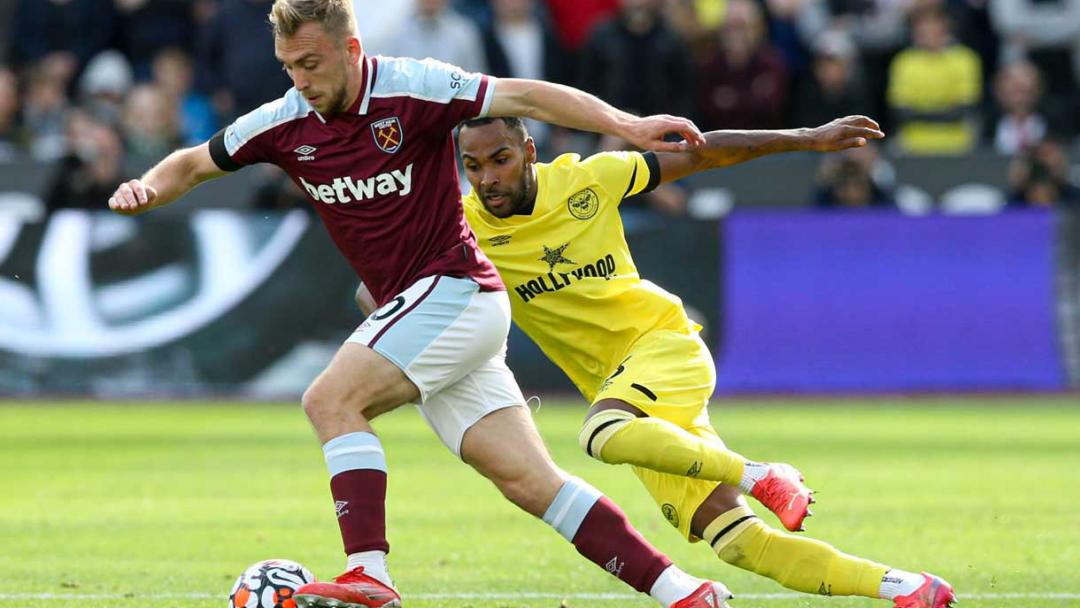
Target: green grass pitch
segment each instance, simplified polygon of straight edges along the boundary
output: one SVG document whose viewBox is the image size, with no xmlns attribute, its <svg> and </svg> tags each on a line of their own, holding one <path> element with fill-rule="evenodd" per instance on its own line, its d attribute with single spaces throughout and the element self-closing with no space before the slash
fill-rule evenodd
<svg viewBox="0 0 1080 608">
<path fill-rule="evenodd" d="M 182 606 L 224 608 L 231 581 L 250 563 L 275 556 L 296 559 L 326 579 L 344 565 L 322 455 L 301 411 L 293 405 L 210 403 L 156 404 L 152 403 L 0 403 L 0 606 L 27 608 Z M 713 422 L 730 446 L 751 458 L 794 462 L 820 494 L 808 532 L 847 551 L 900 567 L 934 571 L 956 584 L 963 607 L 1080 607 L 1080 398 L 1035 398 L 719 402 L 712 408 Z M 376 422 L 390 465 L 388 519 L 392 571 L 410 607 L 568 606 L 572 608 L 654 605 L 578 556 L 553 530 L 513 508 L 486 482 L 450 455 L 409 407 Z M 772 582 L 720 563 L 705 545 L 683 543 L 628 470 L 590 461 L 576 446 L 576 432 L 585 409 L 581 403 L 547 400 L 534 416 L 558 463 L 611 495 L 646 536 L 690 572 L 723 580 L 738 596 L 735 607 L 889 606 L 888 602 L 795 595 Z"/>
</svg>

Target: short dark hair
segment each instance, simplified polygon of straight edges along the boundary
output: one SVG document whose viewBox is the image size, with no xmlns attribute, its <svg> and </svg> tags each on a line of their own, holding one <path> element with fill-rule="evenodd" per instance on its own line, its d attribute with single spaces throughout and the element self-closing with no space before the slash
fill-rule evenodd
<svg viewBox="0 0 1080 608">
<path fill-rule="evenodd" d="M 497 121 L 501 121 L 511 130 L 520 135 L 522 143 L 528 139 L 529 135 L 522 119 L 518 117 L 507 116 L 501 117 L 482 117 L 470 119 L 461 122 L 458 126 L 458 132 L 460 136 L 461 129 L 485 126 L 493 123 Z"/>
</svg>

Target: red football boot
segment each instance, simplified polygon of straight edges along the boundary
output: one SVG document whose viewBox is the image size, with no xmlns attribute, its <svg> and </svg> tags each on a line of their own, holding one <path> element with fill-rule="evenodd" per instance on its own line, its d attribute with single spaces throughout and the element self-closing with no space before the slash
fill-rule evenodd
<svg viewBox="0 0 1080 608">
<path fill-rule="evenodd" d="M 729 608 L 727 600 L 734 598 L 729 590 L 721 583 L 710 581 L 706 581 L 699 586 L 693 593 L 671 605 L 670 608 Z"/>
<path fill-rule="evenodd" d="M 806 517 L 812 514 L 807 507 L 814 502 L 811 490 L 802 483 L 804 479 L 798 470 L 788 464 L 770 464 L 766 476 L 758 480 L 751 489 L 751 495 L 778 516 L 784 527 L 790 531 L 803 531 L 803 522 Z"/>
<path fill-rule="evenodd" d="M 296 590 L 295 601 L 302 608 L 401 608 L 401 598 L 397 591 L 378 580 L 365 574 L 361 565 L 337 577 L 334 582 L 316 582 L 305 584 Z"/>
<path fill-rule="evenodd" d="M 952 586 L 942 579 L 934 575 L 922 571 L 925 581 L 920 587 L 910 594 L 896 597 L 894 601 L 894 608 L 947 608 L 956 604 L 956 597 Z"/>
</svg>

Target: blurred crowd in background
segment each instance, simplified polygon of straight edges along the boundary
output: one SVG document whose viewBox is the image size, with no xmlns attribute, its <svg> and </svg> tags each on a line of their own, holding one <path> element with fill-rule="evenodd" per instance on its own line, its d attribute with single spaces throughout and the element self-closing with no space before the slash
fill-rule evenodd
<svg viewBox="0 0 1080 608">
<path fill-rule="evenodd" d="M 692 117 L 703 130 L 784 128 L 819 125 L 844 114 L 867 114 L 879 120 L 890 137 L 882 146 L 824 158 L 812 204 L 823 207 L 886 207 L 894 204 L 886 159 L 904 155 L 957 156 L 982 148 L 1010 157 L 1008 203 L 1015 206 L 1080 205 L 1080 191 L 1069 176 L 1080 120 L 1080 0 L 354 0 L 362 41 L 368 54 L 437 58 L 470 70 L 505 77 L 537 78 L 576 86 L 637 114 L 668 113 Z M 61 167 L 43 197 L 48 208 L 102 208 L 117 183 L 160 159 L 176 147 L 201 143 L 236 117 L 281 95 L 291 84 L 275 58 L 267 16 L 273 0 L 0 0 L 0 163 L 27 158 Z M 544 159 L 560 152 L 623 148 L 624 142 L 584 137 L 532 123 Z M 256 195 L 255 205 L 266 209 L 303 204 L 303 197 L 270 170 L 267 186 Z M 646 204 L 666 213 L 682 213 L 686 196 L 676 188 L 657 191 Z"/>
</svg>

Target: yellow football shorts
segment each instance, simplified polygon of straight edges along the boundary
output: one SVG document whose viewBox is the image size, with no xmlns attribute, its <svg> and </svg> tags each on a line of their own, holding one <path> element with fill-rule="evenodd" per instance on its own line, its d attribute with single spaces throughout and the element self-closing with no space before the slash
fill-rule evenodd
<svg viewBox="0 0 1080 608">
<path fill-rule="evenodd" d="M 617 399 L 631 404 L 651 416 L 673 423 L 698 437 L 724 445 L 709 421 L 707 405 L 714 391 L 716 377 L 715 366 L 710 352 L 698 334 L 699 327 L 682 330 L 658 330 L 648 333 L 636 342 L 624 357 L 616 371 L 604 381 L 594 401 Z M 659 472 L 634 466 L 633 470 L 657 503 L 666 519 L 687 539 L 696 541 L 689 531 L 693 514 L 719 484 L 714 481 L 696 479 Z"/>
</svg>

